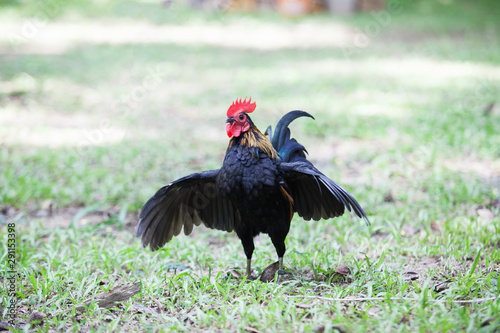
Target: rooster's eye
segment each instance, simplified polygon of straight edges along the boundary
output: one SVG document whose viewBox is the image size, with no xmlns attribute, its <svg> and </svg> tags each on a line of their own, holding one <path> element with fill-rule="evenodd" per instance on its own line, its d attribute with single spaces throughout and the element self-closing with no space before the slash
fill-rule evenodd
<svg viewBox="0 0 500 333">
<path fill-rule="evenodd" d="M 245 116 L 244 118 L 244 115 L 240 115 L 239 118 L 240 120 L 244 120 Z"/>
</svg>

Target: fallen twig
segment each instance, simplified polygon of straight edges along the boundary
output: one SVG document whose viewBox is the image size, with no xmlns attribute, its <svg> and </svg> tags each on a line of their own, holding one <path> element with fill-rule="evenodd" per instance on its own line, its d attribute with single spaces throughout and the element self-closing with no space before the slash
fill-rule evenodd
<svg viewBox="0 0 500 333">
<path fill-rule="evenodd" d="M 389 300 L 393 301 L 397 300 L 404 301 L 413 301 L 417 302 L 418 300 L 413 298 L 397 297 L 389 297 L 391 298 L 383 297 L 356 298 L 332 298 L 319 296 L 303 295 L 304 296 L 296 295 L 286 295 L 286 297 L 293 298 L 303 298 L 318 299 L 327 301 L 344 302 L 351 302 L 380 301 Z M 488 301 L 497 299 L 500 297 L 491 297 L 487 298 L 480 298 L 469 300 L 453 300 L 450 302 L 457 303 L 471 303 Z M 426 302 L 446 302 L 446 299 L 430 299 Z"/>
</svg>

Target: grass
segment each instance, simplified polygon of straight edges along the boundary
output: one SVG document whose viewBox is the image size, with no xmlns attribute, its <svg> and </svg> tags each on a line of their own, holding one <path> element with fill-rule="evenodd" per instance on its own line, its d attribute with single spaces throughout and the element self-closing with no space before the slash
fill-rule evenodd
<svg viewBox="0 0 500 333">
<path fill-rule="evenodd" d="M 341 18 L 323 14 L 290 20 L 269 12 L 256 14 L 196 12 L 176 3 L 174 7 L 160 10 L 154 2 L 70 2 L 49 14 L 49 21 L 30 39 L 14 48 L 7 38 L 41 10 L 33 3 L 11 2 L 0 7 L 1 28 L 8 29 L 0 41 L 0 231 L 7 240 L 9 223 L 14 223 L 17 240 L 17 331 L 239 331 L 458 332 L 494 331 L 499 329 L 500 201 L 500 110 L 497 102 L 500 89 L 499 6 L 496 1 L 453 1 L 403 3 L 404 7 L 375 33 L 368 28 L 376 21 L 371 13 Z M 142 248 L 133 235 L 140 207 L 161 186 L 188 173 L 219 167 L 227 144 L 223 123 L 225 111 L 235 97 L 251 95 L 259 107 L 252 118 L 263 131 L 287 111 L 301 108 L 313 114 L 317 120 L 302 120 L 292 125 L 293 135 L 308 148 L 311 160 L 326 174 L 350 190 L 366 210 L 373 225 L 369 227 L 349 215 L 326 221 L 306 222 L 295 216 L 286 244 L 285 266 L 295 275 L 278 283 L 250 282 L 233 276 L 244 270 L 244 254 L 237 236 L 199 227 L 189 236 L 179 236 L 154 254 Z M 143 284 L 140 294 L 107 310 L 94 303 L 80 313 L 76 307 L 96 294 L 139 281 Z M 268 236 L 257 237 L 253 265 L 258 274 L 277 258 Z M 195 39 L 206 30 L 214 34 L 226 26 L 249 34 L 238 38 Z M 346 43 L 352 46 L 359 31 L 370 39 L 370 45 L 360 48 L 337 45 L 333 38 L 340 31 Z M 137 39 L 131 31 L 125 42 L 111 32 L 124 29 L 145 28 Z M 11 299 L 2 287 L 0 309 L 5 323 Z M 1 282 L 8 286 L 8 249 L 2 245 L 0 253 L 5 270 Z M 295 31 L 297 40 L 279 47 L 289 31 Z M 303 28 L 315 32 L 311 39 L 300 37 Z M 47 33 L 58 33 L 55 44 L 45 37 Z M 180 40 L 167 30 L 179 27 Z M 76 28 L 74 36 L 59 33 Z M 351 272 L 339 274 L 346 265 Z"/>
</svg>

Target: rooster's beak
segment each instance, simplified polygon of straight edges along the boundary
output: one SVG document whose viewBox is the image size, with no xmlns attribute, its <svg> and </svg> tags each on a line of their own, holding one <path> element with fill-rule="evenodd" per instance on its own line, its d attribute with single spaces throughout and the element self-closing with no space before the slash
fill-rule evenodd
<svg viewBox="0 0 500 333">
<path fill-rule="evenodd" d="M 231 124 L 235 122 L 235 119 L 233 117 L 229 117 L 226 119 L 226 123 L 230 123 Z"/>
</svg>

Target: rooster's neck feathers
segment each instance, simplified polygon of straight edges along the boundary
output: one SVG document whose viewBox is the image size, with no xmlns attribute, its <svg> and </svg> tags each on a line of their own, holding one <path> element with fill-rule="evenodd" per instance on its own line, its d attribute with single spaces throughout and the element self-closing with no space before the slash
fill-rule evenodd
<svg viewBox="0 0 500 333">
<path fill-rule="evenodd" d="M 274 148 L 271 142 L 265 135 L 261 133 L 259 129 L 252 123 L 251 128 L 247 131 L 243 133 L 238 137 L 234 137 L 230 140 L 228 149 L 235 145 L 239 145 L 244 147 L 253 148 L 259 148 L 263 152 L 273 159 L 279 158 L 278 154 Z"/>
</svg>

